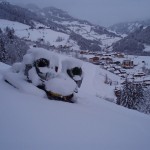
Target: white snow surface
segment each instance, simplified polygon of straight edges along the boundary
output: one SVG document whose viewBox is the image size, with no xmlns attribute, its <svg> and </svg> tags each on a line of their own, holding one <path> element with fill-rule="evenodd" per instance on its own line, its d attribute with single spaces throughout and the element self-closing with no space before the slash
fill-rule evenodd
<svg viewBox="0 0 150 150">
<path fill-rule="evenodd" d="M 109 36 L 106 34 L 99 34 L 93 30 L 91 29 L 95 26 L 84 23 L 81 23 L 77 21 L 60 21 L 62 22 L 55 21 L 56 23 L 61 24 L 66 26 L 70 29 L 76 33 L 80 35 L 86 39 L 90 40 L 94 40 L 101 41 L 102 43 L 102 45 L 100 45 L 102 48 L 108 46 L 110 46 L 115 42 L 121 39 L 122 38 L 117 37 L 113 37 Z"/>
<path fill-rule="evenodd" d="M 113 97 L 109 90 L 111 86 L 107 85 L 104 86 L 104 78 L 105 72 L 97 66 L 86 62 L 83 62 L 82 68 L 84 71 L 84 76 L 82 84 L 77 95 L 77 103 L 73 104 L 69 103 L 51 100 L 32 94 L 26 93 L 15 88 L 4 82 L 3 78 L 3 73 L 10 67 L 0 62 L 0 149 L 3 150 L 45 150 L 49 149 L 56 150 L 142 150 L 149 150 L 150 144 L 149 140 L 150 138 L 150 117 L 146 115 L 133 110 L 130 110 L 104 100 L 98 96 L 102 94 L 109 97 Z M 66 59 L 66 56 L 59 55 L 60 60 Z M 113 76 L 113 80 L 117 80 L 117 76 Z"/>
<path fill-rule="evenodd" d="M 145 43 L 144 47 L 145 45 L 145 49 L 142 51 L 149 52 L 150 52 L 150 45 L 146 45 Z"/>
<path fill-rule="evenodd" d="M 18 37 L 26 39 L 26 40 L 37 41 L 41 39 L 45 41 L 42 42 L 49 43 L 50 45 L 54 45 L 55 47 L 64 46 L 70 46 L 74 49 L 76 50 L 80 48 L 79 47 L 75 41 L 69 39 L 69 35 L 64 33 L 55 31 L 50 29 L 44 25 L 37 22 L 35 22 L 36 26 L 36 29 L 30 29 L 32 28 L 28 25 L 13 21 L 6 20 L 2 19 L 0 19 L 0 27 L 3 31 L 6 27 L 13 28 L 15 31 L 15 33 Z M 61 41 L 57 41 L 58 38 L 60 38 L 63 40 Z M 43 29 L 39 29 L 39 27 L 43 27 Z"/>
<path fill-rule="evenodd" d="M 72 58 L 68 58 L 64 60 L 62 60 L 62 72 L 66 73 L 67 69 L 74 69 L 72 68 L 77 67 L 81 68 L 82 66 L 82 62 L 79 60 Z"/>
<path fill-rule="evenodd" d="M 68 77 L 67 76 L 64 78 L 63 78 L 59 76 L 57 77 L 52 79 L 46 82 L 46 90 L 49 91 L 53 92 L 54 93 L 58 93 L 64 96 L 67 96 L 72 94 L 73 92 L 74 94 L 74 91 L 76 87 L 76 86 L 75 82 Z"/>
</svg>

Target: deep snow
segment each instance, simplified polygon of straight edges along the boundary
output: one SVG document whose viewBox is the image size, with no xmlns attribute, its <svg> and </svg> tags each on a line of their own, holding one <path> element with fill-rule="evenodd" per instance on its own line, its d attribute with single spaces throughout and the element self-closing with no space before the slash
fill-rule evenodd
<svg viewBox="0 0 150 150">
<path fill-rule="evenodd" d="M 108 102 L 96 96 L 102 94 L 107 95 L 111 95 L 107 87 L 103 88 L 103 78 L 98 79 L 99 67 L 89 63 L 83 63 L 84 77 L 83 82 L 79 90 L 77 103 L 74 104 L 51 100 L 30 94 L 26 94 L 23 92 L 19 91 L 2 80 L 2 75 L 9 66 L 0 63 L 0 134 L 0 150 L 45 150 L 49 149 L 56 150 L 101 150 L 149 150 L 150 144 L 149 140 L 150 138 L 150 120 L 149 116 L 117 105 L 113 103 Z M 67 57 L 61 55 L 58 57 L 62 60 Z M 99 85 L 97 81 L 101 81 Z"/>
</svg>

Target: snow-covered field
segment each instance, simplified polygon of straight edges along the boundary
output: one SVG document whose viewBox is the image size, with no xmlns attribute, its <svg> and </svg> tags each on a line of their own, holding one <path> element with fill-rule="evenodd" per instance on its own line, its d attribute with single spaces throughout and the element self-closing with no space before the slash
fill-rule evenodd
<svg viewBox="0 0 150 150">
<path fill-rule="evenodd" d="M 50 43 L 48 44 L 53 45 L 56 47 L 63 46 L 69 46 L 74 50 L 80 50 L 80 48 L 77 43 L 77 42 L 70 39 L 68 34 L 63 33 L 52 30 L 44 25 L 36 22 L 34 23 L 36 24 L 35 29 L 30 29 L 32 28 L 28 25 L 27 25 L 17 22 L 1 19 L 0 20 L 0 27 L 3 31 L 6 27 L 13 28 L 15 31 L 15 33 L 18 37 L 33 41 L 33 42 L 42 40 L 43 41 L 46 43 Z M 90 40 L 94 40 L 101 41 L 102 43 L 101 47 L 103 48 L 113 45 L 111 44 L 117 41 L 121 39 L 118 37 L 111 37 L 106 34 L 101 35 L 92 30 L 92 29 L 94 26 L 86 24 L 82 24 L 77 21 L 69 22 L 66 21 L 62 22 L 56 22 L 55 20 L 55 22 L 60 24 L 65 25 L 71 30 L 80 35 L 86 39 Z"/>
<path fill-rule="evenodd" d="M 54 45 L 55 47 L 64 46 L 72 46 L 73 49 L 78 50 L 79 48 L 79 47 L 75 41 L 71 40 L 69 40 L 69 35 L 60 32 L 54 31 L 45 26 L 41 24 L 36 23 L 36 29 L 31 29 L 30 26 L 17 22 L 1 19 L 0 20 L 0 27 L 3 31 L 6 27 L 13 28 L 15 31 L 15 33 L 18 37 L 26 39 L 26 40 L 37 41 L 41 39 L 44 40 L 45 43 L 49 43 L 50 45 Z M 42 29 L 38 28 L 40 27 L 44 27 Z M 61 39 L 60 41 L 58 40 Z"/>
<path fill-rule="evenodd" d="M 150 138 L 150 120 L 149 116 L 117 105 L 106 101 L 102 98 L 107 97 L 115 98 L 109 85 L 104 85 L 103 81 L 105 72 L 97 66 L 86 62 L 84 62 L 82 67 L 84 71 L 84 79 L 78 94 L 77 95 L 77 103 L 72 104 L 58 101 L 50 100 L 21 92 L 3 81 L 3 73 L 10 67 L 1 63 L 0 64 L 0 150 L 45 150 L 49 149 L 56 150 L 128 150 L 149 150 L 150 144 L 149 140 Z M 62 60 L 66 58 L 66 56 L 59 55 L 59 59 Z M 112 78 L 117 81 L 117 75 Z"/>
<path fill-rule="evenodd" d="M 71 21 L 73 22 L 65 21 L 60 21 L 62 22 L 55 21 L 56 23 L 61 24 L 66 26 L 70 29 L 76 33 L 80 35 L 86 39 L 91 40 L 97 40 L 102 42 L 102 47 L 109 46 L 113 45 L 111 44 L 113 43 L 121 39 L 122 38 L 116 37 L 111 37 L 106 34 L 102 34 L 102 35 L 99 34 L 92 30 L 94 29 L 91 29 L 95 27 L 93 26 L 85 23 L 81 23 L 77 21 Z"/>
</svg>

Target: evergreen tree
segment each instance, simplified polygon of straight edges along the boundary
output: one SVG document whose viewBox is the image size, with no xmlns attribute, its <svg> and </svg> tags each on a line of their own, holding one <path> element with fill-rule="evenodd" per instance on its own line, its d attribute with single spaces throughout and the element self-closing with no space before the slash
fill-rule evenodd
<svg viewBox="0 0 150 150">
<path fill-rule="evenodd" d="M 8 27 L 6 27 L 6 33 L 8 38 L 10 39 L 14 39 L 14 34 L 15 32 L 13 28 L 11 29 Z"/>
<path fill-rule="evenodd" d="M 3 32 L 1 28 L 0 29 L 0 34 L 4 33 Z"/>
<path fill-rule="evenodd" d="M 0 41 L 0 61 L 5 63 L 8 59 L 8 54 L 5 48 L 5 44 L 3 40 L 1 38 Z"/>
<path fill-rule="evenodd" d="M 120 105 L 121 105 L 130 109 L 134 109 L 139 110 L 140 105 L 144 102 L 144 93 L 143 95 L 144 90 L 142 84 L 135 84 L 134 80 L 133 82 L 129 82 L 127 78 L 126 77 L 125 83 L 121 91 L 120 92 L 120 96 L 117 97 L 117 104 Z"/>
</svg>

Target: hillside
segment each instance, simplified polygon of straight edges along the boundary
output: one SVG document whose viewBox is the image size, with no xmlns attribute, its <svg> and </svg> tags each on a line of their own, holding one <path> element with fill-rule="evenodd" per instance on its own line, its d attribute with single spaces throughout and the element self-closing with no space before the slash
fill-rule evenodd
<svg viewBox="0 0 150 150">
<path fill-rule="evenodd" d="M 123 52 L 128 54 L 139 55 L 150 55 L 150 48 L 149 50 L 150 42 L 150 26 L 146 27 L 141 27 L 135 31 L 131 33 L 130 34 L 119 41 L 113 44 L 113 49 L 114 51 Z"/>
<path fill-rule="evenodd" d="M 33 5 L 27 5 L 27 8 L 31 11 L 35 13 L 39 16 L 44 18 L 49 25 L 51 24 L 56 27 L 59 30 L 70 35 L 70 38 L 76 41 L 80 47 L 80 48 L 84 50 L 88 49 L 93 50 L 102 50 L 100 49 L 109 46 L 114 42 L 118 41 L 121 37 L 114 33 L 109 31 L 105 28 L 98 25 L 95 25 L 89 22 L 90 21 L 82 20 L 78 19 L 71 16 L 66 12 L 60 9 L 53 7 L 48 7 L 41 9 L 37 7 L 38 6 L 31 4 Z"/>
<path fill-rule="evenodd" d="M 97 150 L 101 149 L 114 150 L 118 149 L 125 150 L 142 150 L 140 149 L 148 150 L 150 145 L 149 140 L 150 136 L 149 132 L 150 128 L 150 121 L 149 116 L 142 114 L 138 112 L 121 107 L 97 97 L 97 93 L 107 96 L 112 95 L 108 90 L 104 91 L 104 87 L 101 79 L 98 79 L 97 72 L 98 67 L 92 64 L 86 63 L 83 64 L 84 74 L 84 80 L 77 96 L 77 103 L 74 104 L 50 100 L 21 92 L 16 89 L 2 80 L 2 76 L 4 72 L 9 66 L 0 63 L 0 93 L 1 97 L 0 114 L 1 121 L 0 128 L 0 149 L 6 150 L 9 149 L 16 150 L 23 149 L 41 149 L 45 150 L 50 148 L 54 150 L 63 149 L 85 149 L 90 150 L 92 149 Z M 60 55 L 59 57 L 61 60 L 67 57 Z M 96 80 L 101 82 L 101 84 L 97 84 Z"/>
<path fill-rule="evenodd" d="M 140 28 L 141 26 L 145 27 L 150 26 L 150 20 L 145 20 L 143 21 L 139 21 L 127 22 L 115 24 L 109 27 L 108 29 L 110 29 L 110 30 L 122 35 L 123 34 L 129 35 L 128 34 L 133 32 Z"/>
</svg>

